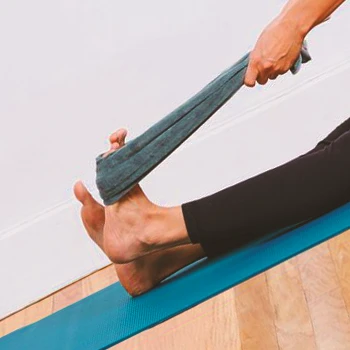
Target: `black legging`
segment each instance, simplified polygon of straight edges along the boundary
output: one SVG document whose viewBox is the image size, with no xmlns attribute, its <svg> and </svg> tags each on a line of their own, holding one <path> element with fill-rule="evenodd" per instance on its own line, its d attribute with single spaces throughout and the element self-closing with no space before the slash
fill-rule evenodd
<svg viewBox="0 0 350 350">
<path fill-rule="evenodd" d="M 344 204 L 350 200 L 350 118 L 341 124 L 324 139 L 318 143 L 314 149 L 282 165 L 208 196 L 182 204 L 182 209 L 188 233 L 192 243 L 199 243 L 208 257 L 213 257 L 240 247 L 262 237 L 266 234 L 319 216 Z"/>
</svg>

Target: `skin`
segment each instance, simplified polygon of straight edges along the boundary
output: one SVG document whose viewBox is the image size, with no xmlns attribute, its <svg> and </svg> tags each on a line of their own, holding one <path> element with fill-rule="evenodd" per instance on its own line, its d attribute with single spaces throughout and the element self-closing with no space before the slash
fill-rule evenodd
<svg viewBox="0 0 350 350">
<path fill-rule="evenodd" d="M 309 31 L 319 24 L 327 20 L 333 11 L 334 11 L 346 0 L 290 0 L 285 6 L 282 11 L 263 31 L 259 37 L 254 48 L 251 53 L 244 83 L 249 87 L 254 87 L 257 82 L 262 85 L 266 84 L 268 80 L 274 80 L 280 75 L 285 74 L 295 62 L 301 49 L 302 43 Z"/>
<path fill-rule="evenodd" d="M 114 205 L 105 207 L 95 200 L 80 180 L 74 187 L 74 192 L 77 199 L 82 203 L 81 216 L 86 230 L 91 238 L 104 252 L 114 264 L 120 282 L 131 296 L 136 296 L 140 295 L 154 287 L 167 277 L 182 268 L 204 257 L 205 254 L 200 245 L 190 243 L 182 215 L 181 207 L 168 208 L 158 206 L 150 201 L 146 196 L 138 184 L 130 192 Z M 125 146 L 126 129 L 120 129 L 110 136 L 111 148 L 105 155 Z M 165 240 L 164 233 L 170 233 Z"/>
<path fill-rule="evenodd" d="M 81 181 L 74 185 L 75 196 L 82 204 L 81 215 L 83 223 L 90 237 L 98 245 L 114 264 L 117 273 L 121 283 L 130 295 L 135 296 L 142 294 L 155 286 L 167 277 L 182 268 L 204 257 L 205 253 L 199 244 L 191 244 L 186 228 L 182 212 L 181 206 L 171 207 L 162 207 L 157 205 L 149 200 L 139 185 L 135 186 L 130 192 L 113 205 L 105 207 L 96 201 L 88 191 Z M 313 27 L 326 20 L 329 16 L 344 0 L 290 0 L 286 5 L 279 16 L 270 23 L 261 34 L 250 56 L 250 60 L 244 82 L 246 86 L 253 87 L 256 83 L 263 84 L 288 71 L 295 61 L 300 51 L 302 43 L 306 35 Z M 124 128 L 119 130 L 110 136 L 110 149 L 105 155 L 115 151 L 124 146 L 127 132 Z"/>
</svg>

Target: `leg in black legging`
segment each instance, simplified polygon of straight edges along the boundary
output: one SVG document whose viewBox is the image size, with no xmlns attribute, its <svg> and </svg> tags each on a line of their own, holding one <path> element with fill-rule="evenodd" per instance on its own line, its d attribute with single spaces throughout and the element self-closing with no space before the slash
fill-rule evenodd
<svg viewBox="0 0 350 350">
<path fill-rule="evenodd" d="M 206 254 L 211 257 L 233 250 L 262 237 L 267 234 L 286 227 L 321 215 L 350 201 L 350 117 L 323 140 L 311 151 L 282 165 L 204 198 L 182 204 L 182 208 L 188 233 L 192 243 L 200 243 Z"/>
<path fill-rule="evenodd" d="M 315 147 L 304 155 L 309 154 L 319 150 L 327 146 L 333 141 L 343 134 L 348 131 L 350 131 L 350 118 L 348 118 L 335 128 L 329 135 L 319 142 L 318 143 Z"/>
</svg>

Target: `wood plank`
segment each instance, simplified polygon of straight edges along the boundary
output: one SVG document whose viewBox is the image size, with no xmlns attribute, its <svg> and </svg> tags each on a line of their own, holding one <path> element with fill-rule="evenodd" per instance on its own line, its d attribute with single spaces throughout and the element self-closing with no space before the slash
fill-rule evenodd
<svg viewBox="0 0 350 350">
<path fill-rule="evenodd" d="M 82 281 L 80 280 L 70 285 L 59 291 L 53 295 L 53 312 L 59 311 L 59 310 L 80 300 L 83 298 Z"/>
<path fill-rule="evenodd" d="M 277 266 L 266 272 L 269 291 L 272 303 L 274 308 L 275 322 L 279 346 L 281 350 L 303 349 L 316 350 L 316 346 L 315 337 L 307 303 L 304 293 L 299 270 L 296 264 L 296 259 L 292 258 L 284 263 Z"/>
<path fill-rule="evenodd" d="M 345 305 L 340 288 L 331 291 L 319 298 L 309 305 L 310 311 L 314 326 L 317 344 L 319 350 L 327 350 L 331 349 L 342 350 L 348 350 L 350 342 L 350 324 L 348 315 L 345 309 Z"/>
<path fill-rule="evenodd" d="M 338 277 L 340 286 L 342 291 L 342 295 L 344 299 L 348 315 L 350 314 L 350 230 L 349 230 L 329 241 L 328 244 L 335 267 L 336 272 Z"/>
<path fill-rule="evenodd" d="M 3 331 L 2 329 L 3 336 L 8 334 L 16 330 L 25 326 L 25 310 L 22 310 L 6 318 L 2 321 L 2 325 Z"/>
<path fill-rule="evenodd" d="M 118 281 L 118 278 L 115 269 L 114 265 L 110 265 L 105 268 L 100 270 L 92 275 L 88 276 L 82 280 L 82 291 L 83 297 L 86 297 Z"/>
<path fill-rule="evenodd" d="M 25 325 L 28 325 L 33 323 L 39 320 L 52 314 L 53 310 L 53 296 L 50 296 L 30 306 L 24 310 L 24 317 Z"/>
<path fill-rule="evenodd" d="M 313 248 L 313 249 L 302 254 L 297 257 L 299 269 L 301 274 L 302 280 L 308 303 L 310 303 L 334 289 L 338 287 L 338 281 L 334 266 L 328 247 L 327 242 L 324 243 Z"/>
<path fill-rule="evenodd" d="M 273 350 L 279 348 L 274 319 L 274 309 L 270 299 L 266 278 L 266 274 L 262 273 L 239 285 L 235 288 L 236 294 L 236 302 L 237 314 L 239 325 L 242 350 L 265 349 Z"/>
<path fill-rule="evenodd" d="M 131 349 L 146 350 L 150 349 L 159 350 L 176 350 L 180 348 L 183 350 L 204 349 L 241 350 L 237 316 L 235 305 L 234 289 L 230 289 L 219 296 L 211 299 L 175 317 L 170 320 L 127 340 L 122 343 L 115 346 L 110 349 L 127 350 Z"/>
<path fill-rule="evenodd" d="M 0 338 L 4 336 L 5 335 L 4 322 L 5 321 L 0 321 Z"/>
<path fill-rule="evenodd" d="M 350 339 L 350 323 L 344 300 L 341 291 L 334 264 L 328 247 L 328 243 L 326 242 L 321 245 L 297 257 L 299 264 L 299 269 L 315 333 L 317 348 L 321 350 L 338 349 L 336 350 L 349 349 Z"/>
<path fill-rule="evenodd" d="M 18 329 L 35 322 L 51 314 L 52 312 L 52 301 L 53 297 L 50 296 L 18 312 L 6 318 L 0 322 L 0 337 L 4 336 Z"/>
</svg>

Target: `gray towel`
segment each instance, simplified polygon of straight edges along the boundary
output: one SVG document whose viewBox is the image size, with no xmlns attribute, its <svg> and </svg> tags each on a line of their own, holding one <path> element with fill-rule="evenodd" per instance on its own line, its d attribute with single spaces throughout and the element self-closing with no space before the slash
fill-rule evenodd
<svg viewBox="0 0 350 350">
<path fill-rule="evenodd" d="M 132 140 L 127 142 L 125 146 L 103 158 L 101 153 L 96 160 L 96 182 L 101 197 L 105 205 L 111 205 L 117 201 L 148 174 L 188 138 L 223 105 L 243 86 L 245 75 L 249 60 L 249 52 L 237 62 L 222 73 L 194 96 L 148 129 L 144 133 Z M 306 42 L 304 42 L 301 52 L 296 62 L 290 70 L 294 75 L 298 72 L 302 63 L 308 62 L 311 58 L 307 49 Z"/>
</svg>

